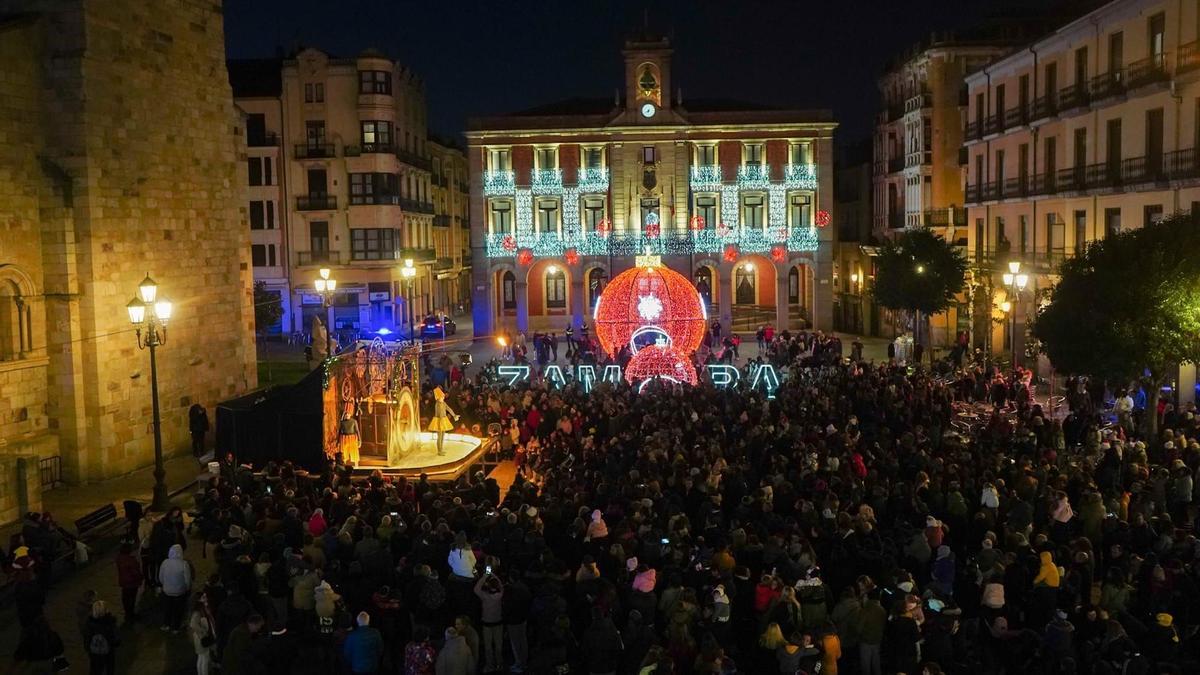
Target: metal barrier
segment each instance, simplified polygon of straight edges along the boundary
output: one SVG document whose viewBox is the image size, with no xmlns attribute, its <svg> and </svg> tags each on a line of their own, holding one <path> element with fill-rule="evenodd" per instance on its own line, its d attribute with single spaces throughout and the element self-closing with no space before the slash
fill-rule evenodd
<svg viewBox="0 0 1200 675">
<path fill-rule="evenodd" d="M 53 456 L 39 460 L 40 480 L 41 486 L 43 490 L 52 489 L 63 482 L 62 477 L 61 456 Z"/>
</svg>

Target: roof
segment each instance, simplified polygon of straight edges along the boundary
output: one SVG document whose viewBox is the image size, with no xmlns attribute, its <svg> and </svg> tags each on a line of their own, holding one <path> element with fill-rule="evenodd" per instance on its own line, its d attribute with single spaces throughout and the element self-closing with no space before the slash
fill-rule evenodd
<svg viewBox="0 0 1200 675">
<path fill-rule="evenodd" d="M 611 113 L 619 106 L 612 98 L 597 98 L 575 97 L 537 106 L 508 114 L 503 116 L 523 117 L 530 116 L 588 115 L 595 115 Z"/>
<path fill-rule="evenodd" d="M 234 98 L 279 97 L 282 92 L 282 59 L 269 58 L 267 59 L 249 59 L 231 60 L 227 62 L 228 75 Z"/>
<path fill-rule="evenodd" d="M 735 99 L 717 98 L 686 98 L 677 106 L 687 111 L 700 113 L 709 112 L 761 112 L 782 110 L 777 106 L 772 106 Z"/>
</svg>

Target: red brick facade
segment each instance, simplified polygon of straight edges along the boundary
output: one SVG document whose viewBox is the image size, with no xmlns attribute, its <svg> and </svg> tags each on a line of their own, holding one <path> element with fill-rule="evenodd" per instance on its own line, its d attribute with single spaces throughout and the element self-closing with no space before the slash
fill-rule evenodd
<svg viewBox="0 0 1200 675">
<path fill-rule="evenodd" d="M 529 186 L 531 182 L 531 173 L 533 166 L 533 148 L 530 146 L 514 146 L 512 149 L 512 164 L 516 184 L 522 186 Z"/>
<path fill-rule="evenodd" d="M 580 163 L 580 152 L 578 144 L 566 144 L 559 146 L 559 165 L 562 169 L 562 176 L 564 184 L 569 185 L 577 183 L 578 168 Z"/>
</svg>

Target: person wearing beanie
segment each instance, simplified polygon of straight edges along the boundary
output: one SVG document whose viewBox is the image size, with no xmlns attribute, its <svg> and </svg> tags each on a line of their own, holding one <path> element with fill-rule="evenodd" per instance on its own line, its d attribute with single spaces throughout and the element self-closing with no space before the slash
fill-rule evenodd
<svg viewBox="0 0 1200 675">
<path fill-rule="evenodd" d="M 600 540 L 604 540 L 609 534 L 607 525 L 603 519 L 602 512 L 598 509 L 592 511 L 591 516 L 591 520 L 587 527 L 586 535 L 586 539 L 593 542 Z"/>
<path fill-rule="evenodd" d="M 365 611 L 359 613 L 356 618 L 356 628 L 347 635 L 343 648 L 343 655 L 347 664 L 354 675 L 365 675 L 377 673 L 380 666 L 383 650 L 383 638 L 379 631 L 370 625 L 370 615 Z"/>
</svg>

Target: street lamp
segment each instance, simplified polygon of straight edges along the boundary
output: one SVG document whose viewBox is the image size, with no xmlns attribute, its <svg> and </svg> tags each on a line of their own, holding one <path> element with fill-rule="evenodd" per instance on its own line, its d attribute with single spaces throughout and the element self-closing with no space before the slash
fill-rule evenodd
<svg viewBox="0 0 1200 675">
<path fill-rule="evenodd" d="M 318 294 L 322 297 L 323 307 L 325 311 L 326 329 L 326 357 L 332 357 L 332 323 L 329 316 L 329 310 L 332 305 L 333 298 L 337 285 L 337 280 L 330 278 L 330 268 L 321 268 L 319 271 L 319 278 L 313 283 Z"/>
<path fill-rule="evenodd" d="M 1007 265 L 1009 271 L 1002 274 L 1002 280 L 1013 302 L 1004 301 L 1003 305 L 1009 306 L 1003 310 L 1007 313 L 1012 309 L 1010 320 L 1011 341 L 1010 342 L 1012 367 L 1015 371 L 1017 364 L 1017 314 L 1015 310 L 1019 302 L 1021 293 L 1026 287 L 1029 281 L 1029 275 L 1021 271 L 1021 261 L 1009 261 Z"/>
<path fill-rule="evenodd" d="M 415 268 L 413 259 L 408 258 L 403 261 L 403 266 L 401 269 L 401 275 L 407 284 L 407 296 L 406 301 L 408 318 L 408 322 L 410 330 L 410 340 L 415 339 L 415 329 L 412 304 L 413 300 L 413 282 L 417 273 Z"/>
<path fill-rule="evenodd" d="M 172 304 L 169 300 L 157 298 L 157 284 L 147 275 L 138 288 L 138 294 L 126 306 L 131 324 L 135 327 L 138 349 L 150 349 L 152 408 L 155 459 L 153 499 L 152 508 L 161 512 L 167 510 L 170 505 L 165 479 L 165 470 L 162 451 L 160 408 L 159 404 L 156 353 L 158 347 L 165 344 L 167 338 L 166 325 L 172 314 Z"/>
</svg>

